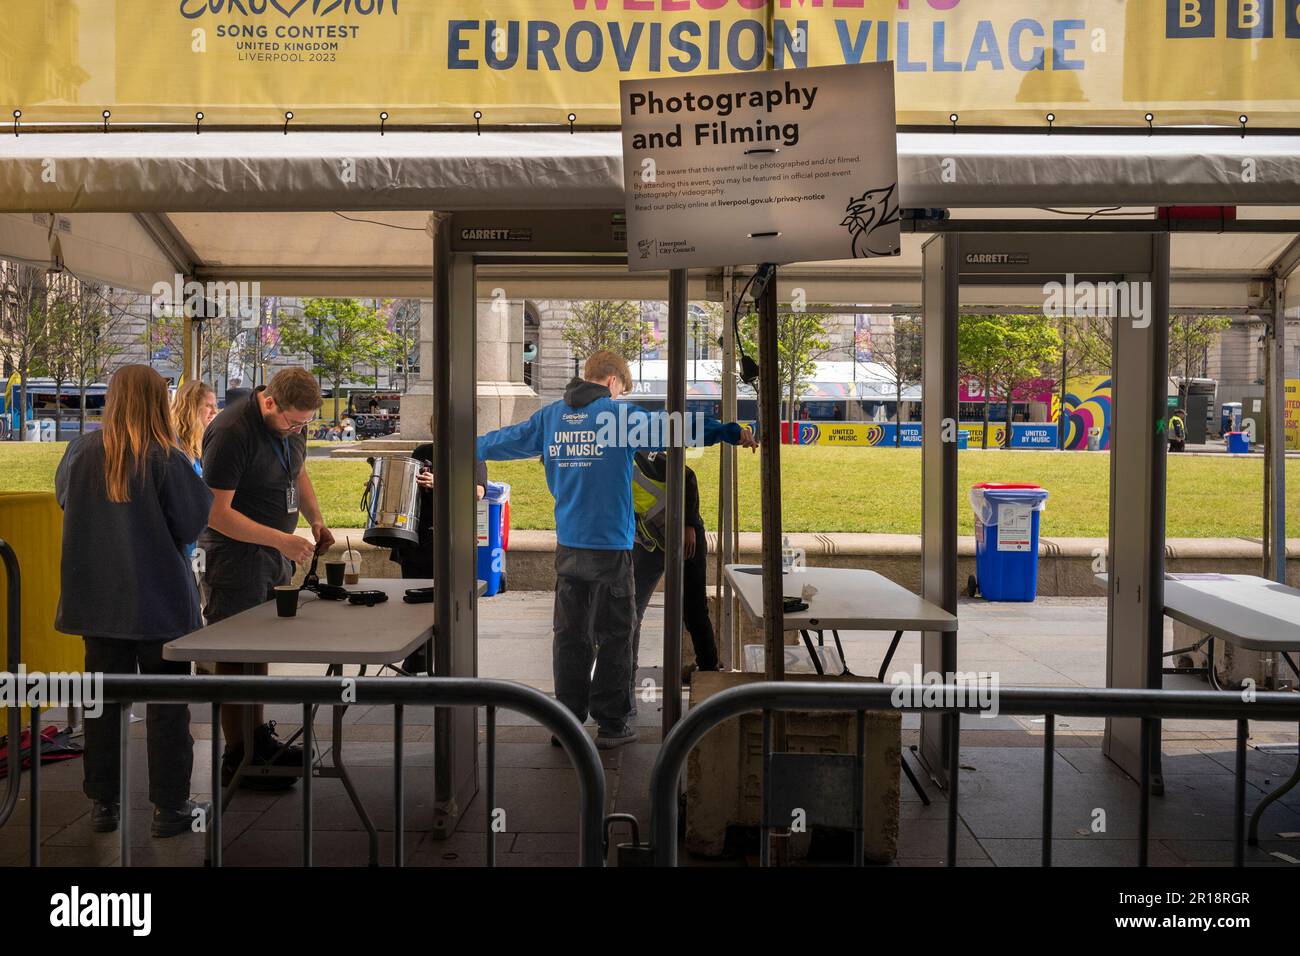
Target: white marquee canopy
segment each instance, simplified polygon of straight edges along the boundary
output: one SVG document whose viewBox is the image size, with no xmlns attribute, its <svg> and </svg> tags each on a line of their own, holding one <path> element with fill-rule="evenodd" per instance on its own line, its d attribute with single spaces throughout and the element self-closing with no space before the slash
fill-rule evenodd
<svg viewBox="0 0 1300 956">
<path fill-rule="evenodd" d="M 287 135 L 265 132 L 124 132 L 28 133 L 0 138 L 0 257 L 48 262 L 51 224 L 70 272 L 141 292 L 180 273 L 200 279 L 259 279 L 266 294 L 427 295 L 433 253 L 425 227 L 428 211 L 622 209 L 623 179 L 619 134 L 612 132 L 316 132 L 291 130 Z M 974 134 L 900 134 L 900 196 L 904 208 L 947 208 L 954 218 L 1042 221 L 1152 219 L 1157 205 L 1236 205 L 1238 220 L 1300 219 L 1300 150 L 1289 137 Z M 1300 257 L 1295 234 L 1284 232 L 1185 233 L 1173 235 L 1174 306 L 1251 307 L 1250 280 L 1293 271 Z M 905 304 L 919 302 L 922 233 L 906 234 L 899 258 L 792 266 L 783 271 L 815 301 Z M 571 298 L 578 281 L 584 295 L 660 299 L 665 280 L 653 273 L 629 276 L 621 264 L 597 265 L 492 266 L 479 271 L 485 282 L 511 276 L 513 296 Z M 995 301 L 1002 292 L 976 290 L 971 294 Z M 692 284 L 691 295 L 706 298 L 701 278 Z"/>
</svg>

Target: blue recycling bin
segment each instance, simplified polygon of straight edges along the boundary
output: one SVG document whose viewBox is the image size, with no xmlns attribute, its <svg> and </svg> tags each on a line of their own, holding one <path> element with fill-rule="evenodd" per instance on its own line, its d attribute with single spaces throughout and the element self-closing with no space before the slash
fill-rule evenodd
<svg viewBox="0 0 1300 956">
<path fill-rule="evenodd" d="M 975 513 L 976 547 L 976 576 L 968 581 L 968 592 L 973 598 L 976 588 L 989 601 L 1032 602 L 1036 596 L 1038 565 L 1039 517 L 1049 493 L 1036 484 L 1012 484 L 984 482 L 971 487 L 970 501 Z"/>
<path fill-rule="evenodd" d="M 1249 436 L 1246 432 L 1238 431 L 1233 431 L 1226 434 L 1227 449 L 1228 453 L 1237 454 L 1250 453 L 1250 445 Z"/>
<path fill-rule="evenodd" d="M 510 484 L 488 481 L 484 498 L 477 504 L 477 578 L 487 584 L 485 596 L 493 596 L 503 591 L 506 580 L 506 550 L 504 537 L 505 521 L 502 515 L 508 511 Z"/>
</svg>

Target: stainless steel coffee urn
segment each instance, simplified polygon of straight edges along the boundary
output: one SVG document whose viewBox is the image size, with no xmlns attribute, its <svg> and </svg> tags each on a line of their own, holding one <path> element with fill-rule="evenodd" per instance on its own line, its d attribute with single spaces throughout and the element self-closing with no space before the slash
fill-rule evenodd
<svg viewBox="0 0 1300 956">
<path fill-rule="evenodd" d="M 367 523 L 363 535 L 363 540 L 374 545 L 390 547 L 410 543 L 418 543 L 419 498 L 417 477 L 424 465 L 422 461 L 407 457 L 377 457 L 374 461 L 371 475 L 364 490 L 361 505 L 367 516 Z"/>
</svg>

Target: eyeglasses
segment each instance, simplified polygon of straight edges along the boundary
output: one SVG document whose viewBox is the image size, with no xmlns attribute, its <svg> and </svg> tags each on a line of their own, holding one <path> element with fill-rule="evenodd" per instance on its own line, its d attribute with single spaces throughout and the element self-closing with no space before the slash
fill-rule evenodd
<svg viewBox="0 0 1300 956">
<path fill-rule="evenodd" d="M 298 421 L 291 420 L 281 411 L 281 417 L 287 429 L 297 431 L 306 427 L 313 420 L 315 416 L 311 416 L 304 420 Z"/>
</svg>

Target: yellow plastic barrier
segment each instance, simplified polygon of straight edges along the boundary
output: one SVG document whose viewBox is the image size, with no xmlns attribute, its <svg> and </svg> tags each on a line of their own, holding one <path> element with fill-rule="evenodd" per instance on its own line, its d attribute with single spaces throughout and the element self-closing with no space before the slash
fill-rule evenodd
<svg viewBox="0 0 1300 956">
<path fill-rule="evenodd" d="M 21 661 L 29 672 L 80 671 L 84 668 L 84 646 L 79 638 L 55 630 L 54 620 L 60 594 L 60 572 L 63 514 L 51 493 L 0 493 L 0 537 L 10 544 L 17 556 L 21 581 Z M 3 633 L 8 612 L 7 579 L 0 583 L 0 649 L 6 647 L 7 634 Z M 7 713 L 0 711 L 0 733 L 7 733 Z M 0 670 L 8 664 L 0 650 Z M 0 567 L 0 578 L 6 577 Z"/>
</svg>

